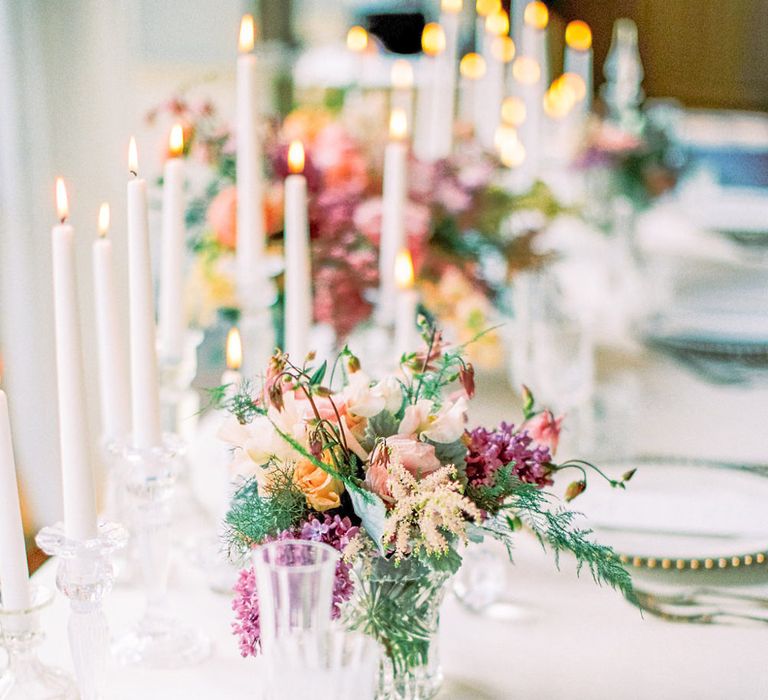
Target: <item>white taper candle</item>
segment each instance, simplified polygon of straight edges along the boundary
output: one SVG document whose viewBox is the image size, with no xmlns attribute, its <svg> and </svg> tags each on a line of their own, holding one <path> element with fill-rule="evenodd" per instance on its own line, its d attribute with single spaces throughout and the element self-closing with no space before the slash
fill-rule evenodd
<svg viewBox="0 0 768 700">
<path fill-rule="evenodd" d="M 160 411 L 155 321 L 150 252 L 146 181 L 138 177 L 138 161 L 135 141 L 132 137 L 129 148 L 129 169 L 134 177 L 127 183 L 128 221 L 130 353 L 132 404 L 132 442 L 134 447 L 142 449 L 154 447 L 161 443 Z"/>
<path fill-rule="evenodd" d="M 130 431 L 130 394 L 128 364 L 125 352 L 125 336 L 123 323 L 119 315 L 114 277 L 112 243 L 107 236 L 109 224 L 109 204 L 103 203 L 99 213 L 99 235 L 93 245 L 94 303 L 95 307 L 102 425 L 102 434 L 106 441 L 124 440 Z"/>
<path fill-rule="evenodd" d="M 285 179 L 284 209 L 285 231 L 285 349 L 295 363 L 302 363 L 309 350 L 309 340 L 312 319 L 311 270 L 309 243 L 308 201 L 306 177 L 302 174 L 304 167 L 304 151 L 301 142 L 296 141 L 290 144 L 288 156 L 289 167 L 291 174 Z"/>
<path fill-rule="evenodd" d="M 66 191 L 62 179 L 57 179 L 57 206 L 61 223 L 52 229 L 53 278 L 59 425 L 65 531 L 72 539 L 90 539 L 96 535 L 97 515 L 85 400 L 85 388 L 81 349 L 79 305 L 76 276 L 74 228 L 65 222 L 68 216 Z"/>
<path fill-rule="evenodd" d="M 159 313 L 159 346 L 162 359 L 171 363 L 180 361 L 183 355 L 186 324 L 184 304 L 185 225 L 184 179 L 183 146 L 183 131 L 180 124 L 175 124 L 171 132 L 170 143 L 171 156 L 165 163 L 163 173 L 162 236 Z"/>
<path fill-rule="evenodd" d="M 31 603 L 28 576 L 28 569 L 21 515 L 7 399 L 5 392 L 0 389 L 0 584 L 3 608 L 7 611 L 28 609 Z"/>
</svg>

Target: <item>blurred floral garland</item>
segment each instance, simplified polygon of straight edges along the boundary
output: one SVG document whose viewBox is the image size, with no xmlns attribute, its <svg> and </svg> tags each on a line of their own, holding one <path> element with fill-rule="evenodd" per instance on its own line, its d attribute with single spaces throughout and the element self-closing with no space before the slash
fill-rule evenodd
<svg viewBox="0 0 768 700">
<path fill-rule="evenodd" d="M 518 270 L 543 264 L 548 257 L 534 252 L 531 243 L 537 234 L 561 209 L 547 187 L 539 183 L 526 195 L 513 195 L 493 182 L 500 164 L 493 155 L 482 150 L 468 132 L 457 133 L 452 157 L 430 164 L 410 158 L 406 235 L 424 305 L 435 312 L 457 342 L 465 342 L 492 323 L 496 308 L 502 305 L 509 278 Z M 263 138 L 266 167 L 264 213 L 270 249 L 281 247 L 283 220 L 283 180 L 287 174 L 287 145 L 292 139 L 302 140 L 306 153 L 305 172 L 309 186 L 315 322 L 331 324 L 340 342 L 371 316 L 378 279 L 378 253 L 382 208 L 381 189 L 385 127 L 381 115 L 386 114 L 385 105 L 373 105 L 376 109 L 342 111 L 321 107 L 297 108 L 279 125 L 266 123 Z M 150 124 L 169 117 L 183 125 L 186 157 L 195 164 L 201 181 L 192 184 L 186 220 L 194 262 L 189 278 L 190 319 L 196 326 L 209 327 L 218 312 L 235 311 L 234 254 L 236 235 L 235 138 L 210 100 L 195 103 L 177 96 L 147 114 Z M 492 332 L 476 347 L 498 344 Z"/>
</svg>

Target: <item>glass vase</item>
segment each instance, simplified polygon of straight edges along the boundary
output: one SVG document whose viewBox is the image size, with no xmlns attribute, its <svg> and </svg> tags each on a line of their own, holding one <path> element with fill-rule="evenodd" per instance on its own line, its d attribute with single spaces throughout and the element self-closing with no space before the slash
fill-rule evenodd
<svg viewBox="0 0 768 700">
<path fill-rule="evenodd" d="M 443 675 L 439 662 L 438 637 L 440 607 L 447 591 L 450 574 L 426 569 L 423 565 L 407 560 L 396 566 L 392 561 L 377 558 L 372 566 L 355 569 L 355 591 L 345 611 L 345 623 L 351 629 L 363 632 L 374 638 L 383 649 L 376 699 L 381 700 L 426 700 L 436 695 L 442 683 Z"/>
</svg>

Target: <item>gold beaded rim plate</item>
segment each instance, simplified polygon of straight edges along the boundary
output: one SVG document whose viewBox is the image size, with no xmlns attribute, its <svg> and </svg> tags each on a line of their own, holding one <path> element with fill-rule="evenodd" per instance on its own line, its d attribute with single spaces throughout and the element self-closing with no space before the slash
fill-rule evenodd
<svg viewBox="0 0 768 700">
<path fill-rule="evenodd" d="M 628 548 L 614 547 L 622 563 L 634 569 L 643 569 L 673 572 L 705 572 L 742 569 L 751 569 L 768 564 L 768 530 L 765 535 L 766 541 L 764 548 L 738 550 L 730 553 L 720 552 L 716 555 L 711 552 L 705 556 L 655 556 L 633 552 Z M 644 467 L 653 469 L 683 467 L 694 467 L 704 474 L 709 470 L 730 471 L 737 473 L 753 475 L 768 482 L 768 465 L 760 464 L 727 463 L 717 461 L 674 457 L 643 456 L 631 459 L 606 460 L 607 464 L 597 462 L 601 468 L 605 467 L 609 473 L 615 469 L 620 473 L 636 467 L 639 473 Z M 600 536 L 600 527 L 595 525 L 596 534 Z M 626 487 L 632 490 L 632 481 Z"/>
</svg>

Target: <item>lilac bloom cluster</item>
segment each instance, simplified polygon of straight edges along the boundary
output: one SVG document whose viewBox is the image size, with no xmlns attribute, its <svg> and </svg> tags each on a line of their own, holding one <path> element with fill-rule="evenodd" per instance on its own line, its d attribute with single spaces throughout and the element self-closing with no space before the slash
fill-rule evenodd
<svg viewBox="0 0 768 700">
<path fill-rule="evenodd" d="M 497 430 L 488 430 L 480 426 L 469 433 L 468 453 L 466 458 L 468 483 L 472 486 L 493 485 L 495 472 L 505 465 L 513 464 L 512 475 L 524 482 L 543 486 L 551 484 L 551 469 L 550 465 L 552 458 L 549 448 L 536 444 L 526 430 L 516 431 L 515 425 L 502 422 Z"/>
<path fill-rule="evenodd" d="M 255 574 L 252 566 L 241 571 L 234 589 L 235 596 L 231 605 L 237 619 L 232 625 L 233 632 L 239 639 L 240 652 L 243 657 L 254 656 L 260 651 L 260 624 Z M 326 543 L 342 552 L 350 541 L 358 534 L 359 528 L 352 525 L 349 518 L 336 515 L 332 517 L 326 514 L 321 519 L 314 515 L 294 528 L 285 531 L 267 541 L 294 539 L 307 540 Z M 333 595 L 332 618 L 338 618 L 341 612 L 341 605 L 351 597 L 353 590 L 350 565 L 343 561 L 338 561 L 336 568 Z"/>
</svg>

